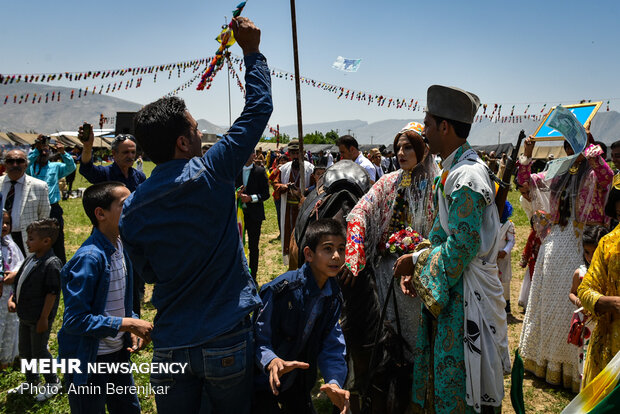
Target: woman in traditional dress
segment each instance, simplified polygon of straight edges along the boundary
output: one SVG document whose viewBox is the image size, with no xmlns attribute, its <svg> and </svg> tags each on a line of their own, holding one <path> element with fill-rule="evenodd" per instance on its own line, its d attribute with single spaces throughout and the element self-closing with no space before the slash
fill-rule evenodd
<svg viewBox="0 0 620 414">
<path fill-rule="evenodd" d="M 602 150 L 598 145 L 589 144 L 580 156 L 574 157 L 572 148 L 565 142 L 564 146 L 569 157 L 557 160 L 542 173 L 531 174 L 531 159 L 534 143 L 531 139 L 526 139 L 524 155 L 520 160 L 518 170 L 518 183 L 528 182 L 535 210 L 542 209 L 550 214 L 551 225 L 540 249 L 532 279 L 532 284 L 519 345 L 526 369 L 551 384 L 562 385 L 578 393 L 580 384 L 579 363 L 579 349 L 566 342 L 574 307 L 567 298 L 571 288 L 573 271 L 581 264 L 583 253 L 581 238 L 584 225 L 601 225 L 605 223 L 604 204 L 614 174 L 602 156 Z M 589 133 L 589 143 L 593 141 Z"/>
<path fill-rule="evenodd" d="M 380 178 L 347 216 L 347 239 L 345 264 L 354 277 L 368 265 L 375 277 L 379 298 L 382 304 L 386 299 L 390 282 L 393 277 L 393 267 L 399 255 L 390 252 L 386 245 L 391 235 L 409 226 L 423 237 L 427 237 L 433 222 L 432 181 L 438 174 L 438 169 L 422 138 L 423 125 L 416 122 L 411 122 L 397 134 L 394 140 L 394 149 L 401 168 Z M 403 337 L 410 346 L 410 350 L 405 352 L 406 358 L 411 361 L 421 306 L 419 298 L 412 298 L 404 295 L 400 289 L 396 288 L 397 305 Z M 397 331 L 394 305 L 392 301 L 388 307 L 386 318 Z"/>
<path fill-rule="evenodd" d="M 620 312 L 617 305 L 620 301 L 620 226 L 616 226 L 611 232 L 601 239 L 596 250 L 588 271 L 578 289 L 579 298 L 585 310 L 591 314 L 596 324 L 592 333 L 586 356 L 583 377 L 583 388 L 596 377 L 620 350 Z M 620 219 L 620 173 L 614 177 L 613 184 L 605 210 L 606 215 L 616 220 Z"/>
</svg>

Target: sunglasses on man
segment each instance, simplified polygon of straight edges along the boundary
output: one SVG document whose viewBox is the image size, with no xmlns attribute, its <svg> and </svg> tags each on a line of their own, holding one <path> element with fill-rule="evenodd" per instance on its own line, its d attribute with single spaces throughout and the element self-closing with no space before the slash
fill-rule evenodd
<svg viewBox="0 0 620 414">
<path fill-rule="evenodd" d="M 119 143 L 123 142 L 126 140 L 130 140 L 135 143 L 136 143 L 136 140 L 134 136 L 130 134 L 120 134 L 115 137 L 114 142 Z"/>
<path fill-rule="evenodd" d="M 26 160 L 22 158 L 6 158 L 5 160 L 5 164 L 25 164 L 26 162 Z"/>
</svg>

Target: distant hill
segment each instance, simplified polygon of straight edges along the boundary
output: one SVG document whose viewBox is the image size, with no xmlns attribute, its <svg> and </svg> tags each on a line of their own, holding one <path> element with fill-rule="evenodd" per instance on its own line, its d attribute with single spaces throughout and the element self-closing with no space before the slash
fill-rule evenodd
<svg viewBox="0 0 620 414">
<path fill-rule="evenodd" d="M 85 121 L 97 124 L 101 113 L 108 115 L 121 111 L 138 111 L 143 105 L 106 95 L 90 94 L 85 97 L 70 99 L 71 88 L 38 84 L 20 84 L 0 85 L 0 131 L 23 132 L 36 132 L 49 133 L 66 130 L 75 130 L 81 123 Z M 53 92 L 61 91 L 61 102 L 56 101 L 45 104 L 32 104 L 31 99 L 35 92 L 39 95 L 47 93 L 51 94 Z M 30 100 L 21 104 L 3 104 L 6 94 L 12 99 L 13 95 L 19 96 L 30 94 Z"/>
<path fill-rule="evenodd" d="M 389 144 L 393 142 L 394 136 L 410 121 L 424 122 L 420 119 L 391 119 L 372 123 L 357 120 L 341 121 L 311 124 L 305 124 L 303 128 L 305 134 L 317 131 L 325 133 L 336 129 L 341 136 L 350 132 L 362 144 Z M 527 135 L 534 133 L 540 122 L 528 120 L 520 123 L 496 123 L 484 120 L 473 125 L 469 140 L 472 145 L 490 145 L 498 143 L 498 136 L 501 143 L 516 143 L 520 130 L 524 129 Z M 609 144 L 620 139 L 620 113 L 613 111 L 599 111 L 592 122 L 592 132 L 596 140 Z M 297 136 L 297 125 L 280 126 L 281 131 L 293 137 Z"/>
<path fill-rule="evenodd" d="M 222 134 L 226 133 L 228 129 L 214 124 L 204 119 L 199 119 L 198 121 L 197 119 L 198 127 L 201 131 L 213 134 Z"/>
<path fill-rule="evenodd" d="M 59 131 L 74 130 L 84 121 L 98 123 L 100 114 L 103 113 L 108 116 L 113 115 L 117 112 L 132 112 L 137 111 L 144 105 L 103 94 L 90 94 L 85 97 L 70 99 L 71 88 L 38 84 L 19 83 L 21 84 L 0 85 L 0 131 L 53 133 Z M 61 91 L 61 102 L 50 100 L 47 104 L 39 103 L 31 104 L 34 93 L 45 96 L 46 93 L 57 92 Z M 211 123 L 203 118 L 197 121 L 200 129 L 209 133 L 218 134 L 226 133 L 227 129 Z M 29 101 L 21 104 L 12 104 L 13 95 L 19 96 L 29 94 Z M 4 105 L 4 99 L 8 94 L 10 103 Z"/>
</svg>

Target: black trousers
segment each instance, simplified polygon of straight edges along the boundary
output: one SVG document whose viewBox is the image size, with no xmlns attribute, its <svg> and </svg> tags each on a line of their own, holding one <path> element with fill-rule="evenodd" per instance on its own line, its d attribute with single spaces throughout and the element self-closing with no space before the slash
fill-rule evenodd
<svg viewBox="0 0 620 414">
<path fill-rule="evenodd" d="M 24 256 L 25 257 L 27 256 L 28 252 L 24 244 L 21 231 L 17 231 L 11 233 L 12 238 L 19 248 Z"/>
<path fill-rule="evenodd" d="M 64 227 L 63 210 L 59 203 L 55 203 L 51 205 L 50 214 L 50 218 L 54 218 L 58 221 L 59 227 L 59 233 L 58 237 L 56 241 L 52 247 L 55 254 L 61 261 L 63 265 L 66 263 L 66 256 L 64 242 Z"/>
<path fill-rule="evenodd" d="M 256 282 L 257 279 L 257 274 L 259 259 L 259 246 L 260 236 L 261 232 L 262 220 L 256 220 L 244 215 L 244 224 L 246 232 L 248 238 L 249 258 L 249 265 L 252 276 Z"/>
</svg>

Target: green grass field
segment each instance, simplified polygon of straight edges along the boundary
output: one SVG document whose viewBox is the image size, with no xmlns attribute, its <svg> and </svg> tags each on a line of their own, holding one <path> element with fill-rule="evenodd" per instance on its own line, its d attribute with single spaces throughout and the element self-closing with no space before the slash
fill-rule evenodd
<svg viewBox="0 0 620 414">
<path fill-rule="evenodd" d="M 11 413 L 63 414 L 70 412 L 66 395 L 62 394 L 42 403 L 36 403 L 33 396 L 7 395 L 7 390 L 18 385 L 25 379 L 17 366 L 0 374 L 0 413 Z M 518 202 L 518 192 L 510 192 L 509 199 L 515 208 L 512 219 L 516 227 L 517 243 L 512 253 L 513 276 L 511 290 L 514 317 L 509 322 L 509 344 L 512 356 L 518 344 L 523 315 L 516 307 L 523 271 L 518 265 L 519 259 L 529 232 L 529 223 Z M 265 203 L 266 220 L 263 224 L 260 244 L 259 283 L 263 284 L 278 276 L 286 270 L 282 263 L 274 203 L 272 198 Z M 531 376 L 525 375 L 524 388 L 526 411 L 531 412 L 559 413 L 573 397 L 572 393 L 552 386 Z M 91 232 L 91 225 L 82 208 L 81 199 L 70 199 L 62 202 L 65 222 L 65 240 L 68 260 Z M 59 309 L 48 344 L 53 355 L 57 355 L 57 346 L 56 335 L 62 323 L 63 303 L 61 299 Z M 324 414 L 331 413 L 331 403 L 315 389 L 313 393 L 318 412 Z M 139 395 L 143 413 L 156 413 L 156 408 L 153 396 Z M 152 355 L 152 344 L 149 348 L 132 357 L 133 363 L 150 362 Z M 506 397 L 504 401 L 503 411 L 509 413 L 513 412 L 509 397 L 510 387 L 510 377 L 505 377 Z M 153 321 L 155 314 L 153 307 L 148 302 L 144 305 L 143 318 Z M 137 385 L 146 385 L 149 380 L 148 374 L 138 374 L 133 376 Z M 87 187 L 88 183 L 78 173 L 73 188 Z M 143 165 L 148 177 L 154 166 L 148 162 Z M 146 299 L 150 298 L 151 287 L 147 285 Z"/>
</svg>

